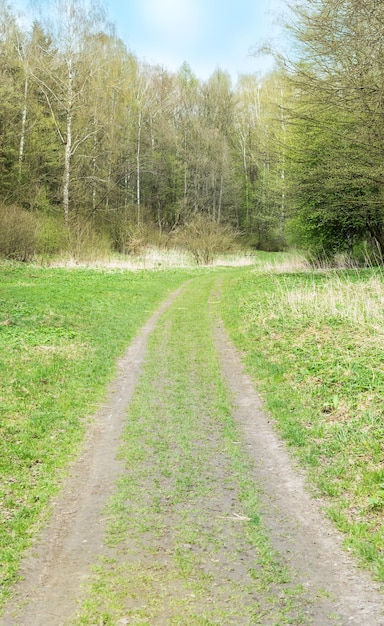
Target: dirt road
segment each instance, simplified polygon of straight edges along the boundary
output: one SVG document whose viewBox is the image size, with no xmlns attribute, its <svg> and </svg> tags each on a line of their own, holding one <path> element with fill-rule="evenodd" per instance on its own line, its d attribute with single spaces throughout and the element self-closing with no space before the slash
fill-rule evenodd
<svg viewBox="0 0 384 626">
<path fill-rule="evenodd" d="M 274 546 L 294 570 L 301 583 L 313 591 L 323 590 L 324 597 L 313 606 L 312 615 L 315 625 L 330 624 L 329 616 L 333 615 L 334 623 L 364 626 L 382 626 L 384 622 L 384 597 L 380 594 L 379 586 L 372 582 L 371 577 L 358 570 L 353 560 L 342 547 L 342 537 L 320 511 L 322 503 L 311 498 L 305 487 L 305 477 L 298 467 L 294 466 L 283 443 L 279 440 L 267 415 L 263 412 L 260 400 L 249 377 L 244 371 L 240 358 L 229 341 L 223 328 L 220 324 L 216 329 L 216 343 L 221 359 L 224 375 L 234 397 L 235 417 L 243 430 L 249 453 L 255 461 L 255 476 L 263 491 L 261 499 L 263 503 L 262 510 L 264 522 L 267 526 Z"/>
<path fill-rule="evenodd" d="M 161 314 L 169 307 L 177 296 L 177 291 L 149 320 L 131 344 L 118 367 L 118 375 L 110 387 L 105 403 L 91 420 L 82 455 L 74 465 L 59 497 L 54 503 L 52 516 L 38 543 L 32 547 L 22 565 L 20 582 L 16 587 L 14 600 L 9 604 L 0 623 L 5 625 L 36 626 L 58 626 L 65 623 L 74 612 L 83 593 L 83 586 L 90 575 L 90 567 L 99 556 L 108 552 L 103 542 L 105 519 L 104 508 L 123 467 L 116 457 L 127 409 L 143 362 L 147 340 Z"/>
<path fill-rule="evenodd" d="M 220 321 L 213 315 L 210 319 L 211 330 L 223 377 L 232 400 L 233 414 L 242 438 L 232 444 L 244 446 L 252 463 L 252 475 L 260 503 L 262 520 L 272 545 L 297 588 L 296 604 L 301 604 L 300 622 L 296 612 L 286 613 L 285 621 L 279 621 L 268 609 L 267 595 L 281 596 L 283 584 L 271 581 L 267 591 L 252 588 L 254 577 L 250 576 L 261 551 L 249 542 L 244 529 L 249 520 L 237 514 L 240 498 L 213 419 L 209 424 L 208 391 L 201 393 L 202 381 L 193 369 L 188 375 L 191 382 L 191 395 L 187 400 L 199 420 L 193 428 L 200 436 L 191 445 L 191 458 L 204 457 L 207 474 L 204 480 L 212 486 L 199 492 L 198 500 L 193 500 L 192 485 L 190 499 L 176 500 L 167 495 L 160 508 L 162 532 L 157 534 L 147 529 L 144 542 L 132 534 L 130 541 L 131 568 L 154 566 L 146 564 L 151 554 L 165 574 L 157 583 L 158 603 L 167 602 L 167 611 L 158 610 L 156 616 L 142 621 L 127 609 L 126 618 L 96 622 L 102 624 L 264 624 L 291 624 L 384 626 L 384 597 L 369 575 L 358 570 L 351 558 L 341 547 L 342 539 L 321 513 L 321 503 L 310 498 L 305 487 L 305 478 L 292 462 L 262 408 L 253 384 L 243 369 L 240 356 L 229 341 Z M 133 392 L 140 379 L 149 336 L 154 331 L 159 335 L 150 357 L 158 366 L 156 376 L 149 384 L 156 398 L 156 406 L 166 406 L 171 374 L 166 365 L 180 341 L 172 340 L 175 328 L 185 335 L 189 332 L 185 313 L 190 305 L 186 300 L 188 287 L 177 293 L 151 318 L 131 345 L 119 366 L 119 374 L 109 391 L 107 401 L 90 422 L 88 435 L 81 458 L 73 466 L 60 496 L 54 504 L 52 517 L 41 537 L 26 557 L 21 570 L 22 577 L 0 623 L 4 626 L 61 626 L 71 623 L 97 623 L 90 621 L 80 621 L 79 607 L 88 594 L 87 584 L 94 576 L 92 566 L 104 559 L 116 558 L 116 548 L 106 544 L 105 536 L 108 518 L 104 508 L 118 480 L 127 470 L 117 453 Z M 206 515 L 204 530 L 208 529 L 214 551 L 214 559 L 205 555 L 203 560 L 207 582 L 203 591 L 189 593 L 189 601 L 203 618 L 176 618 L 172 612 L 179 595 L 185 593 L 186 583 L 173 575 L 170 564 L 173 530 L 189 517 L 191 527 L 197 524 L 197 515 Z M 157 461 L 150 450 L 143 464 L 142 499 L 150 498 L 148 474 L 153 470 L 156 483 L 171 480 L 156 465 Z M 196 545 L 183 544 L 186 550 L 199 552 L 199 539 L 195 537 Z M 201 358 L 197 352 L 187 358 L 201 368 Z M 237 528 L 230 533 L 224 528 L 230 518 Z M 221 609 L 208 618 L 209 607 L 216 605 Z M 171 439 L 175 429 L 174 424 L 168 433 Z M 184 464 L 179 450 L 178 465 Z M 208 452 L 200 450 L 206 441 Z M 167 318 L 167 308 L 175 316 Z M 136 511 L 132 508 L 132 526 Z"/>
</svg>

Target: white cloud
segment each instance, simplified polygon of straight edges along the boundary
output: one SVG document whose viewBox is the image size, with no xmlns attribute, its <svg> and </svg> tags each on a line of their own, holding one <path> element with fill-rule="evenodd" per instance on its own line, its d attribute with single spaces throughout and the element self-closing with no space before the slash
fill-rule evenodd
<svg viewBox="0 0 384 626">
<path fill-rule="evenodd" d="M 145 19 L 150 26 L 152 30 L 162 35 L 178 39 L 190 39 L 197 34 L 203 22 L 203 13 L 201 5 L 195 0 L 146 0 L 142 3 L 141 7 Z"/>
</svg>

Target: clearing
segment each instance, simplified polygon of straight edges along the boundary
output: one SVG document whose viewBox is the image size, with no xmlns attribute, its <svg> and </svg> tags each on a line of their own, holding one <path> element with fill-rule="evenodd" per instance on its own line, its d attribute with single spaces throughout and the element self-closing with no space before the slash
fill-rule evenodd
<svg viewBox="0 0 384 626">
<path fill-rule="evenodd" d="M 252 381 L 243 369 L 240 356 L 228 339 L 216 311 L 221 292 L 216 273 L 191 280 L 163 304 L 135 338 L 119 366 L 119 375 L 111 386 L 106 401 L 91 421 L 84 448 L 53 508 L 51 520 L 23 562 L 21 579 L 0 623 L 6 626 L 49 626 L 97 624 L 184 624 L 335 625 L 384 626 L 383 595 L 370 576 L 356 567 L 351 557 L 341 548 L 342 538 L 321 513 L 322 502 L 308 496 L 303 475 L 293 464 L 262 407 Z"/>
</svg>

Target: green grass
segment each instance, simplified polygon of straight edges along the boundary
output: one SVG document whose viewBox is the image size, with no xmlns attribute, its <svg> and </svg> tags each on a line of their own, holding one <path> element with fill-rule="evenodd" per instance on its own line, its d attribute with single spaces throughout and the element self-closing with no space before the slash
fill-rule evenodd
<svg viewBox="0 0 384 626">
<path fill-rule="evenodd" d="M 127 623 L 142 624 L 162 623 L 183 625 L 240 624 L 309 624 L 304 615 L 307 600 L 271 547 L 260 518 L 258 499 L 250 460 L 240 444 L 241 437 L 233 421 L 211 334 L 211 322 L 207 304 L 216 276 L 190 282 L 169 310 L 165 313 L 151 338 L 143 374 L 129 410 L 121 453 L 126 469 L 108 511 L 111 558 L 101 563 L 95 572 L 95 579 L 80 616 L 73 623 L 78 625 Z"/>
<path fill-rule="evenodd" d="M 123 451 L 128 471 L 110 508 L 109 544 L 123 555 L 98 566 L 93 589 L 78 624 L 114 624 L 129 611 L 137 623 L 151 623 L 160 616 L 159 596 L 163 595 L 172 623 L 204 624 L 221 623 L 228 607 L 221 596 L 212 608 L 213 577 L 222 575 L 215 564 L 225 532 L 234 555 L 244 549 L 244 538 L 258 556 L 243 585 L 228 583 L 226 594 L 233 604 L 232 620 L 251 619 L 262 624 L 264 610 L 276 624 L 301 623 L 305 601 L 271 549 L 263 529 L 249 461 L 234 441 L 238 441 L 210 336 L 207 302 L 210 289 L 218 280 L 222 286 L 220 309 L 232 338 L 244 354 L 246 364 L 259 387 L 283 437 L 306 468 L 315 489 L 325 497 L 329 515 L 346 536 L 347 544 L 380 580 L 384 580 L 384 428 L 383 411 L 384 373 L 384 282 L 380 271 L 310 272 L 291 256 L 258 255 L 254 269 L 141 271 L 137 272 L 51 269 L 13 264 L 0 265 L 0 531 L 1 605 L 15 579 L 21 555 L 41 525 L 71 457 L 79 450 L 87 418 L 104 398 L 107 383 L 114 375 L 117 360 L 139 328 L 165 297 L 198 271 L 199 276 L 164 316 L 152 339 L 147 366 L 131 407 Z M 234 496 L 235 512 L 249 518 L 245 532 L 228 531 L 231 512 L 223 519 L 216 514 L 228 496 Z M 128 539 L 146 553 L 144 564 L 134 561 Z M 158 545 L 171 526 L 176 531 L 165 554 Z M 217 469 L 219 456 L 226 468 L 225 479 Z M 251 590 L 259 595 L 259 602 L 248 602 Z M 145 608 L 138 600 L 144 596 L 150 598 Z"/>
<path fill-rule="evenodd" d="M 232 337 L 244 354 L 247 365 L 262 393 L 267 410 L 275 417 L 277 426 L 294 453 L 306 467 L 313 485 L 326 498 L 328 514 L 346 535 L 346 543 L 379 580 L 384 580 L 384 430 L 383 407 L 384 385 L 384 285 L 382 273 L 374 270 L 333 272 L 267 273 L 253 270 L 239 272 L 237 279 L 226 281 L 223 293 L 223 316 Z"/>
<path fill-rule="evenodd" d="M 189 277 L 189 273 L 177 271 L 128 273 L 119 271 L 105 271 L 49 269 L 5 263 L 0 266 L 0 566 L 0 605 L 4 600 L 10 584 L 14 582 L 20 557 L 39 526 L 71 456 L 77 451 L 82 439 L 86 416 L 92 414 L 104 395 L 107 383 L 114 374 L 116 362 L 140 327 L 163 299 Z"/>
</svg>

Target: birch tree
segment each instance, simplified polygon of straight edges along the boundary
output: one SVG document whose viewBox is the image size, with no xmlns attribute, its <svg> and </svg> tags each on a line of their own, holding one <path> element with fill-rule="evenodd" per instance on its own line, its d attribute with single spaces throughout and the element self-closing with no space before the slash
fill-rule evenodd
<svg viewBox="0 0 384 626">
<path fill-rule="evenodd" d="M 97 47 L 89 45 L 91 33 L 96 34 L 106 28 L 105 16 L 102 10 L 95 4 L 90 4 L 76 0 L 57 0 L 52 4 L 53 11 L 47 20 L 46 26 L 56 47 L 55 55 L 51 57 L 50 63 L 38 68 L 34 76 L 44 94 L 49 109 L 63 150 L 62 203 L 65 224 L 69 225 L 72 176 L 72 160 L 77 151 L 96 131 L 92 124 L 86 121 L 85 110 L 89 110 L 89 101 L 87 101 L 87 90 L 91 77 L 100 70 L 100 64 Z"/>
</svg>

